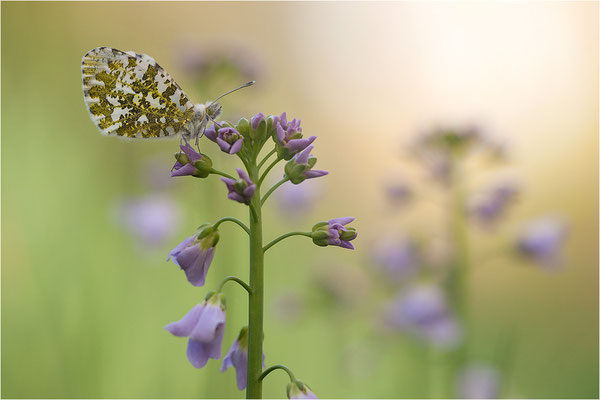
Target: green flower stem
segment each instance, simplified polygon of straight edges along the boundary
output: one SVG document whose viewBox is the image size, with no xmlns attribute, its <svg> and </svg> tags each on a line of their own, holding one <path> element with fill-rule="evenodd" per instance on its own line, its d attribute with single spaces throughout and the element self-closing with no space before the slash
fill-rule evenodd
<svg viewBox="0 0 600 400">
<path fill-rule="evenodd" d="M 263 253 L 267 251 L 268 249 L 284 239 L 293 236 L 304 236 L 313 238 L 312 237 L 312 233 L 310 232 L 306 232 L 294 231 L 296 232 L 291 232 L 284 234 L 268 243 L 263 249 Z"/>
<path fill-rule="evenodd" d="M 228 221 L 233 222 L 238 225 L 249 235 L 250 235 L 250 230 L 244 223 L 237 219 L 232 217 L 225 217 L 220 219 L 213 225 L 215 229 L 222 223 Z"/>
<path fill-rule="evenodd" d="M 257 168 L 260 170 L 264 164 L 270 157 L 272 155 L 276 153 L 276 149 L 272 149 L 263 159 L 260 163 L 259 163 Z"/>
<path fill-rule="evenodd" d="M 250 205 L 250 285 L 251 291 L 249 295 L 248 353 L 247 374 L 247 385 L 246 398 L 251 399 L 262 399 L 262 382 L 260 378 L 262 371 L 263 339 L 263 314 L 264 280 L 264 254 L 262 240 L 262 227 L 260 193 L 260 186 L 258 184 Z M 254 159 L 249 165 L 248 172 L 250 179 L 255 183 L 259 173 Z"/>
<path fill-rule="evenodd" d="M 238 283 L 240 285 L 251 295 L 252 291 L 250 287 L 242 280 L 236 277 L 232 276 L 227 276 L 229 277 L 224 278 L 221 282 L 217 288 L 216 292 L 219 293 L 221 292 L 225 284 L 229 281 L 234 281 Z"/>
<path fill-rule="evenodd" d="M 284 183 L 288 181 L 289 179 L 288 177 L 284 177 L 266 192 L 261 201 L 261 205 L 263 205 L 269 196 L 280 186 Z"/>
<path fill-rule="evenodd" d="M 262 175 L 258 181 L 257 185 L 259 188 L 262 184 L 262 183 L 268 174 L 271 169 L 280 161 L 281 161 L 281 158 L 277 157 L 265 170 Z M 254 182 L 255 182 L 252 178 L 250 179 Z"/>
<path fill-rule="evenodd" d="M 234 177 L 224 172 L 217 170 L 213 168 L 212 167 L 210 172 L 213 174 L 219 175 L 224 177 L 236 180 Z"/>
<path fill-rule="evenodd" d="M 460 160 L 454 157 L 451 164 L 448 212 L 449 212 L 449 229 L 452 240 L 452 253 L 449 265 L 449 274 L 446 281 L 446 288 L 452 305 L 463 328 L 463 339 L 459 345 L 447 354 L 450 358 L 446 383 L 446 396 L 452 397 L 456 378 L 462 368 L 466 358 L 468 350 L 467 346 L 469 341 L 469 315 L 467 307 L 469 290 L 467 283 L 469 268 L 468 227 L 464 207 L 466 196 L 463 184 L 463 177 Z"/>
<path fill-rule="evenodd" d="M 285 371 L 289 376 L 291 382 L 293 383 L 297 380 L 296 379 L 292 371 L 287 367 L 283 365 L 278 364 L 270 367 L 263 372 L 259 378 L 261 382 L 268 374 L 277 369 L 281 369 Z"/>
</svg>

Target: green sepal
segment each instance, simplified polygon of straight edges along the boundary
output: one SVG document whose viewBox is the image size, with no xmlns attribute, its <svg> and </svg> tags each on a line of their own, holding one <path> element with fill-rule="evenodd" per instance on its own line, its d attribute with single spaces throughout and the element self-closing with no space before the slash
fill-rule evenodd
<svg viewBox="0 0 600 400">
<path fill-rule="evenodd" d="M 215 291 L 209 291 L 206 295 L 204 299 L 204 301 L 208 303 L 211 299 L 216 293 Z"/>
<path fill-rule="evenodd" d="M 306 389 L 310 390 L 310 388 L 300 380 L 296 380 L 295 382 L 291 382 L 287 384 L 286 392 L 289 399 L 293 398 L 291 397 L 298 398 L 304 398 L 306 394 Z"/>
<path fill-rule="evenodd" d="M 197 230 L 197 239 L 199 243 L 203 249 L 207 249 L 211 247 L 215 247 L 219 241 L 220 237 L 218 230 L 212 224 L 206 223 L 200 226 Z"/>
<path fill-rule="evenodd" d="M 268 116 L 266 120 L 267 122 L 267 135 L 272 137 L 276 138 L 276 127 L 274 123 L 275 117 L 276 116 L 271 115 L 269 116 Z"/>
<path fill-rule="evenodd" d="M 254 140 L 261 140 L 261 141 L 265 139 L 267 134 L 267 124 L 265 120 L 264 119 L 259 122 L 259 123 L 256 130 L 255 130 L 250 127 L 250 138 Z"/>
<path fill-rule="evenodd" d="M 238 343 L 240 348 L 245 349 L 249 348 L 248 347 L 248 326 L 247 325 L 243 327 L 242 327 L 239 334 L 237 338 Z"/>
<path fill-rule="evenodd" d="M 327 231 L 319 230 L 320 231 L 313 232 L 311 236 L 313 243 L 319 246 L 326 246 L 330 243 L 328 243 L 329 238 L 329 234 Z"/>
<path fill-rule="evenodd" d="M 307 178 L 303 174 L 309 167 L 306 165 L 296 163 L 295 160 L 290 160 L 284 165 L 284 170 L 285 174 L 293 184 L 298 184 L 304 181 Z"/>
<path fill-rule="evenodd" d="M 176 161 L 183 165 L 188 164 L 189 162 L 189 160 L 187 156 L 184 152 L 181 151 L 174 154 L 174 159 L 175 157 Z"/>
<path fill-rule="evenodd" d="M 205 178 L 209 176 L 212 172 L 212 168 L 213 164 L 211 159 L 203 153 L 201 153 L 202 158 L 193 163 L 196 170 L 192 175 L 192 176 L 200 178 Z"/>
<path fill-rule="evenodd" d="M 289 151 L 289 149 L 284 146 L 281 146 L 278 141 L 275 134 L 274 138 L 274 142 L 275 140 L 277 154 L 279 158 L 287 161 L 291 160 L 294 155 L 294 154 Z"/>
<path fill-rule="evenodd" d="M 218 293 L 217 296 L 216 303 L 220 305 L 222 310 L 225 311 L 226 309 L 226 299 L 224 294 L 222 293 Z"/>
<path fill-rule="evenodd" d="M 248 186 L 248 183 L 242 179 L 240 179 L 236 181 L 233 186 L 236 191 L 236 192 L 240 193 L 244 191 Z"/>
<path fill-rule="evenodd" d="M 198 227 L 196 232 L 197 234 L 197 239 L 201 240 L 202 239 L 206 237 L 210 234 L 215 231 L 215 230 L 212 224 L 208 223 L 204 223 Z"/>
<path fill-rule="evenodd" d="M 314 232 L 315 231 L 322 227 L 327 226 L 330 224 L 327 222 L 319 222 L 313 226 L 311 230 Z"/>
<path fill-rule="evenodd" d="M 249 135 L 250 129 L 250 125 L 248 120 L 244 118 L 241 118 L 238 122 L 235 128 L 243 137 L 248 137 Z"/>
<path fill-rule="evenodd" d="M 346 230 L 340 232 L 340 239 L 343 240 L 348 241 L 354 239 L 356 236 L 356 229 L 352 227 L 345 227 Z"/>
</svg>

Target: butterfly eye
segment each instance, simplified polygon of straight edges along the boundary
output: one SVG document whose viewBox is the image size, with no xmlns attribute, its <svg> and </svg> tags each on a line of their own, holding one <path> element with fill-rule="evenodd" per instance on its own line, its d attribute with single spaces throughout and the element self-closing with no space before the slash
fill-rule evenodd
<svg viewBox="0 0 600 400">
<path fill-rule="evenodd" d="M 221 107 L 218 103 L 214 103 L 216 104 L 211 105 L 207 110 L 208 115 L 212 118 L 216 118 L 217 117 L 221 114 L 222 110 L 222 105 Z"/>
</svg>

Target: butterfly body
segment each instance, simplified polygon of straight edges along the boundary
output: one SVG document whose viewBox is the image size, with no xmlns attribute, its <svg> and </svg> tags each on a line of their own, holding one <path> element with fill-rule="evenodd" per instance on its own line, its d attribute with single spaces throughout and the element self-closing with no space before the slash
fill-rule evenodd
<svg viewBox="0 0 600 400">
<path fill-rule="evenodd" d="M 209 121 L 217 118 L 221 113 L 221 108 L 217 102 L 209 102 L 205 104 L 193 104 L 176 82 L 154 59 L 147 55 L 121 51 L 110 47 L 98 47 L 87 52 L 82 59 L 82 68 L 84 100 L 92 119 L 103 134 L 110 135 L 114 134 L 126 138 L 156 138 L 180 135 L 186 142 L 201 137 Z"/>
</svg>

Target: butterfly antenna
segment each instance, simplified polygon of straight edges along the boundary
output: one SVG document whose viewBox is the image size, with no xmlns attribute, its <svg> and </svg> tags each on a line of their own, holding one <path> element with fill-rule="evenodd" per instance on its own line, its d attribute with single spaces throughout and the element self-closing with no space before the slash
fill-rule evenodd
<svg viewBox="0 0 600 400">
<path fill-rule="evenodd" d="M 215 103 L 220 99 L 225 96 L 238 90 L 243 88 L 251 86 L 256 83 L 254 82 L 256 81 L 250 81 L 240 86 L 221 95 L 211 102 L 211 103 L 208 107 L 212 106 Z"/>
</svg>

